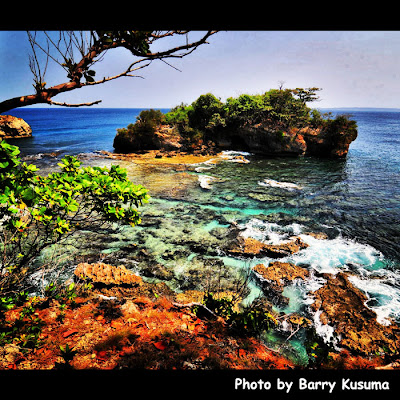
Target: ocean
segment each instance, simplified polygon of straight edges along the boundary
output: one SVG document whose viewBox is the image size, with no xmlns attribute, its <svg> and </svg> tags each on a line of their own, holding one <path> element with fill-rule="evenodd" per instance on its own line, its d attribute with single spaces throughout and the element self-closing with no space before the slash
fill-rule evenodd
<svg viewBox="0 0 400 400">
<path fill-rule="evenodd" d="M 277 243 L 298 234 L 310 247 L 279 261 L 289 261 L 319 272 L 335 273 L 339 271 L 353 271 L 352 283 L 368 296 L 367 306 L 376 311 L 378 321 L 384 324 L 391 318 L 400 321 L 400 110 L 336 109 L 320 111 L 352 115 L 358 126 L 358 138 L 351 144 L 347 158 L 333 160 L 305 157 L 298 158 L 276 157 L 264 158 L 247 153 L 240 153 L 249 162 L 243 163 L 234 162 L 233 152 L 226 152 L 227 160 L 221 163 L 196 165 L 185 169 L 135 165 L 130 162 L 111 160 L 101 155 L 100 150 L 112 151 L 116 130 L 134 122 L 141 109 L 51 109 L 27 108 L 14 110 L 8 114 L 24 118 L 33 128 L 33 138 L 12 141 L 20 148 L 25 159 L 36 164 L 45 172 L 53 171 L 63 154 L 76 154 L 86 165 L 108 165 L 118 163 L 126 168 L 131 179 L 148 187 L 152 200 L 143 207 L 143 214 L 144 226 L 123 228 L 93 246 L 93 236 L 87 247 L 70 249 L 70 267 L 74 267 L 74 255 L 98 256 L 102 260 L 123 263 L 149 279 L 166 281 L 174 290 L 201 289 L 202 284 L 194 278 L 195 272 L 211 261 L 229 271 L 248 269 L 261 262 L 268 265 L 269 259 L 243 259 L 229 256 L 218 248 L 215 239 L 233 222 L 243 229 L 243 234 L 268 243 Z M 286 288 L 284 293 L 291 301 L 277 311 L 305 313 L 310 302 L 309 292 L 322 286 L 318 278 L 305 283 L 295 284 Z M 159 267 L 169 272 L 168 277 L 147 273 L 135 254 L 127 251 L 129 244 L 145 249 L 153 258 Z M 306 355 L 300 339 L 294 338 L 286 345 L 288 354 L 305 362 Z M 255 281 L 250 281 L 248 301 L 262 294 Z M 307 232 L 323 232 L 329 237 L 325 240 L 317 240 Z M 283 347 L 278 337 L 267 337 L 268 344 Z M 316 330 L 328 340 L 329 333 L 323 325 Z M 57 156 L 47 156 L 55 151 Z"/>
</svg>

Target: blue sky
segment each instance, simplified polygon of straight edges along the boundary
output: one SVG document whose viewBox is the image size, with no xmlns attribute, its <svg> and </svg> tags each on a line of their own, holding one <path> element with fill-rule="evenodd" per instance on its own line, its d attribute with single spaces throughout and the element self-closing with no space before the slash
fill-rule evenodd
<svg viewBox="0 0 400 400">
<path fill-rule="evenodd" d="M 256 94 L 278 87 L 282 81 L 285 88 L 317 86 L 323 89 L 320 93 L 321 100 L 311 106 L 324 108 L 339 107 L 387 107 L 400 108 L 400 31 L 222 31 L 211 37 L 208 44 L 202 46 L 189 56 L 171 61 L 181 72 L 161 62 L 154 62 L 141 73 L 144 79 L 136 78 L 125 78 L 93 87 L 81 89 L 55 97 L 54 100 L 78 103 L 103 99 L 98 107 L 151 107 L 170 108 L 183 102 L 189 104 L 202 94 L 210 92 L 224 100 L 229 97 L 235 97 L 243 93 Z M 24 31 L 0 31 L 0 101 L 11 97 L 33 94 L 32 77 L 28 63 L 29 42 Z M 126 66 L 131 59 L 126 51 L 110 52 L 96 69 L 98 78 L 116 70 L 117 65 Z M 66 81 L 65 74 L 58 65 L 48 68 L 47 86 Z"/>
</svg>

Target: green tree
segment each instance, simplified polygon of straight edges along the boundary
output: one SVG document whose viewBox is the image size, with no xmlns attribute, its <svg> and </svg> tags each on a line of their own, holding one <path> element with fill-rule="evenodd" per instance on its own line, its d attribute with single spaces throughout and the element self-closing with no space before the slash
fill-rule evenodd
<svg viewBox="0 0 400 400">
<path fill-rule="evenodd" d="M 321 90 L 321 88 L 313 87 L 309 88 L 305 88 L 307 89 L 300 88 L 292 89 L 292 93 L 299 98 L 299 100 L 303 102 L 304 104 L 310 102 L 316 101 L 319 100 L 319 96 L 316 95 L 316 92 Z"/>
<path fill-rule="evenodd" d="M 271 110 L 271 106 L 267 104 L 265 96 L 256 95 L 254 96 L 246 94 L 242 94 L 237 98 L 228 98 L 225 104 L 227 123 L 235 125 L 235 126 L 256 123 L 265 118 L 266 112 Z"/>
<path fill-rule="evenodd" d="M 222 116 L 224 112 L 223 107 L 223 103 L 211 93 L 206 94 L 202 95 L 195 101 L 191 105 L 191 107 L 188 111 L 188 115 L 189 123 L 192 128 L 199 129 L 204 129 L 208 127 L 212 120 L 216 121 L 216 115 Z"/>
<path fill-rule="evenodd" d="M 0 282 L 3 293 L 13 285 L 13 290 L 17 290 L 17 286 L 27 273 L 29 265 L 45 247 L 58 242 L 62 239 L 87 226 L 100 225 L 112 222 L 128 223 L 133 226 L 141 222 L 140 214 L 137 208 L 149 199 L 148 191 L 142 185 L 134 185 L 127 177 L 127 171 L 115 165 L 109 167 L 81 167 L 80 161 L 75 157 L 65 156 L 60 164 L 60 171 L 44 176 L 37 174 L 37 166 L 20 162 L 19 148 L 2 141 L 0 147 Z"/>
</svg>

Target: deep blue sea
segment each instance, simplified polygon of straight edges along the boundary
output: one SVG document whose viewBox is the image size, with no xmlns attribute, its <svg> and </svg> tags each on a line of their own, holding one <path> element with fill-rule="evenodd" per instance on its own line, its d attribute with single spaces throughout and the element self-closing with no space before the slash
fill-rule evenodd
<svg viewBox="0 0 400 400">
<path fill-rule="evenodd" d="M 70 108 L 26 108 L 22 109 L 16 109 L 8 114 L 23 118 L 33 129 L 33 138 L 22 141 L 18 141 L 21 151 L 27 154 L 47 153 L 57 151 L 70 154 L 75 154 L 95 151 L 100 150 L 113 151 L 113 140 L 116 134 L 116 129 L 125 127 L 130 123 L 134 123 L 137 117 L 142 109 L 88 108 L 68 109 Z M 169 111 L 165 109 L 160 110 L 164 112 Z"/>
<path fill-rule="evenodd" d="M 173 266 L 163 254 L 176 246 L 171 237 L 182 235 L 178 225 L 188 221 L 193 236 L 197 228 L 199 240 L 208 240 L 208 235 L 214 228 L 223 228 L 221 221 L 235 222 L 244 230 L 243 234 L 269 243 L 277 243 L 293 235 L 299 235 L 309 244 L 308 248 L 287 258 L 288 261 L 307 266 L 314 271 L 332 273 L 344 270 L 356 273 L 350 280 L 368 295 L 367 305 L 376 311 L 380 322 L 387 323 L 389 317 L 400 321 L 400 110 L 347 110 L 332 109 L 333 114 L 348 114 L 358 122 L 358 137 L 351 145 L 347 157 L 339 160 L 327 160 L 309 157 L 297 158 L 276 157 L 264 158 L 242 153 L 249 163 L 238 163 L 231 160 L 215 165 L 207 164 L 197 166 L 185 174 L 175 170 L 139 170 L 126 161 L 120 161 L 135 181 L 149 187 L 152 201 L 147 207 L 155 207 L 154 213 L 164 212 L 166 221 L 163 231 L 160 227 L 139 228 L 126 235 L 125 239 L 144 246 L 169 268 L 175 269 L 176 277 L 192 264 L 196 254 L 192 253 L 178 265 L 175 259 Z M 98 153 L 92 160 L 90 154 L 102 150 L 113 151 L 113 141 L 117 129 L 134 122 L 141 109 L 49 109 L 28 108 L 12 110 L 9 114 L 25 119 L 33 128 L 33 137 L 14 141 L 25 156 L 33 156 L 35 163 L 47 169 L 56 167 L 56 160 L 41 155 L 49 153 L 84 155 L 88 163 L 111 162 L 102 159 Z M 321 283 L 317 280 L 287 288 L 285 294 L 291 300 L 285 311 L 301 312 L 310 301 L 307 293 L 320 287 Z M 248 267 L 267 260 L 239 260 L 221 253 L 220 258 L 227 266 L 238 268 Z M 214 219 L 205 221 L 192 219 L 196 209 L 213 214 Z M 306 234 L 313 231 L 327 233 L 328 240 L 318 240 Z M 120 245 L 115 241 L 103 254 L 118 253 Z M 330 332 L 326 326 L 318 326 L 319 333 L 329 339 Z M 294 337 L 290 342 L 301 353 L 301 346 Z M 253 286 L 253 296 L 257 295 L 257 288 Z M 190 215 L 183 214 L 185 209 L 190 209 Z M 183 280 L 177 279 L 177 289 Z"/>
</svg>

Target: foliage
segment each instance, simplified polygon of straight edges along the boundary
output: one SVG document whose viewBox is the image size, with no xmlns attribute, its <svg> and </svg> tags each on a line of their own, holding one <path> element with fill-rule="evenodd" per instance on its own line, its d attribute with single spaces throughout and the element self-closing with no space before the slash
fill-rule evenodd
<svg viewBox="0 0 400 400">
<path fill-rule="evenodd" d="M 65 363 L 65 367 L 71 367 L 70 362 L 71 361 L 72 361 L 74 357 L 77 353 L 78 352 L 73 349 L 75 348 L 70 348 L 68 344 L 67 343 L 65 347 L 61 345 L 59 346 L 60 352 L 60 354 L 63 359 Z"/>
<path fill-rule="evenodd" d="M 272 110 L 272 107 L 268 104 L 266 96 L 257 95 L 253 96 L 247 94 L 243 94 L 236 98 L 228 98 L 225 105 L 224 109 L 226 113 L 226 117 L 230 125 L 243 125 L 256 123 L 263 119 L 267 112 Z"/>
<path fill-rule="evenodd" d="M 59 301 L 62 303 L 71 302 L 73 305 L 77 296 L 77 289 L 76 285 L 72 282 L 67 286 L 59 285 L 53 282 L 45 287 L 44 292 L 45 297 L 49 299 L 54 299 Z"/>
<path fill-rule="evenodd" d="M 160 124 L 164 123 L 165 119 L 164 114 L 159 110 L 150 109 L 141 111 L 134 124 L 129 124 L 127 128 L 123 128 L 117 129 L 117 140 L 122 137 L 126 138 L 131 137 L 140 142 L 143 149 L 152 148 L 152 140 L 156 129 Z"/>
<path fill-rule="evenodd" d="M 334 135 L 344 130 L 356 130 L 356 122 L 351 120 L 346 115 L 340 115 L 333 119 L 329 113 L 323 115 L 319 110 L 307 108 L 307 103 L 319 100 L 316 94 L 321 88 L 311 87 L 313 88 L 277 89 L 272 89 L 262 94 L 253 95 L 243 94 L 235 98 L 231 97 L 227 99 L 225 103 L 210 93 L 201 96 L 190 105 L 180 104 L 165 115 L 165 123 L 178 126 L 181 134 L 193 135 L 193 131 L 202 132 L 205 139 L 212 139 L 214 134 L 223 131 L 228 133 L 242 128 L 247 125 L 265 124 L 282 136 L 289 128 L 301 128 L 309 125 L 315 128 L 319 127 Z"/>
<path fill-rule="evenodd" d="M 357 132 L 357 125 L 356 121 L 350 119 L 348 115 L 339 115 L 333 120 L 327 120 L 326 123 L 326 127 L 330 134 L 334 135 L 339 134 L 344 131 L 348 132 L 352 132 L 354 136 Z"/>
<path fill-rule="evenodd" d="M 224 104 L 212 94 L 209 93 L 202 95 L 189 106 L 181 105 L 171 110 L 165 117 L 166 122 L 172 124 L 177 124 L 194 129 L 200 129 L 204 131 L 213 131 L 226 127 L 230 129 L 234 128 L 238 128 L 245 125 L 259 123 L 265 121 L 269 121 L 269 123 L 286 127 L 295 126 L 299 126 L 309 120 L 309 115 L 310 109 L 306 106 L 306 102 L 314 101 L 318 98 L 314 95 L 318 88 L 309 88 L 307 89 L 297 88 L 295 89 L 272 89 L 260 95 L 255 95 L 243 94 L 236 98 L 229 97 Z"/>
<path fill-rule="evenodd" d="M 0 298 L 0 306 L 1 310 L 0 315 L 0 346 L 10 343 L 16 344 L 23 349 L 34 348 L 39 345 L 39 338 L 43 324 L 43 321 L 35 315 L 36 309 L 39 303 L 38 298 L 33 297 L 27 301 L 27 293 L 22 292 L 9 296 Z M 20 311 L 17 318 L 13 320 L 6 320 L 4 317 L 4 312 L 21 306 L 23 303 L 23 306 Z"/>
<path fill-rule="evenodd" d="M 243 307 L 240 311 L 234 311 L 235 305 L 234 301 L 226 297 L 216 297 L 212 292 L 207 292 L 204 296 L 203 301 L 204 305 L 215 314 L 224 318 L 228 325 L 231 331 L 240 336 L 259 336 L 263 331 L 271 329 L 273 326 L 277 325 L 277 321 L 271 312 L 269 312 L 261 302 L 255 301 L 248 305 Z"/>
<path fill-rule="evenodd" d="M 199 96 L 199 98 L 191 104 L 191 108 L 188 110 L 188 114 L 189 124 L 192 128 L 197 129 L 207 129 L 212 121 L 216 115 L 221 115 L 223 112 L 223 103 L 212 94 L 208 92 L 207 94 Z"/>
<path fill-rule="evenodd" d="M 309 367 L 319 367 L 330 360 L 330 356 L 329 353 L 334 350 L 333 346 L 329 343 L 325 343 L 323 339 L 317 333 L 314 327 L 307 329 L 306 334 L 306 339 L 304 344 L 309 358 Z"/>
<path fill-rule="evenodd" d="M 164 116 L 166 122 L 164 123 L 177 125 L 180 128 L 188 129 L 189 127 L 189 119 L 188 115 L 190 111 L 191 113 L 194 107 L 186 105 L 183 103 L 173 108 Z M 183 129 L 178 129 L 181 130 Z"/>
<path fill-rule="evenodd" d="M 86 224 L 101 224 L 113 222 L 129 223 L 133 226 L 140 223 L 140 214 L 136 208 L 149 200 L 147 189 L 140 185 L 134 185 L 127 177 L 127 171 L 115 165 L 109 167 L 81 167 L 81 162 L 75 157 L 66 155 L 59 164 L 61 170 L 45 176 L 38 175 L 36 165 L 28 165 L 20 160 L 18 148 L 3 141 L 0 144 L 0 257 L 1 273 L 0 277 L 3 291 L 12 284 L 16 284 L 26 273 L 30 262 L 37 257 L 42 249 L 72 234 L 78 229 L 84 228 Z"/>
</svg>

